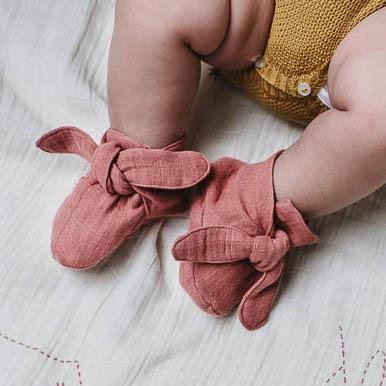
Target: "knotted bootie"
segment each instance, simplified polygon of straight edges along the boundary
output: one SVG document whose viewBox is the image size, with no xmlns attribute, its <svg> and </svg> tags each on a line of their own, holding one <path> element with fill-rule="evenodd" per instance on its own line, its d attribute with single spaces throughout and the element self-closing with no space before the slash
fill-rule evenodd
<svg viewBox="0 0 386 386">
<path fill-rule="evenodd" d="M 224 158 L 214 163 L 209 176 L 200 186 L 193 201 L 190 217 L 189 232 L 178 238 L 173 247 L 173 254 L 176 260 L 181 261 L 180 270 L 180 283 L 198 306 L 209 313 L 218 316 L 226 316 L 239 304 L 239 319 L 246 328 L 251 330 L 259 328 L 267 321 L 284 269 L 284 256 L 290 248 L 316 243 L 320 240 L 313 234 L 304 221 L 302 216 L 289 199 L 275 202 L 273 180 L 273 167 L 279 152 L 263 163 L 249 164 L 233 159 Z"/>
<path fill-rule="evenodd" d="M 126 239 L 134 234 L 142 225 L 165 216 L 174 216 L 183 213 L 189 205 L 188 190 L 204 179 L 209 172 L 210 165 L 206 158 L 199 153 L 191 151 L 181 151 L 183 144 L 182 139 L 161 149 L 152 149 L 131 140 L 119 132 L 109 129 L 104 135 L 99 146 L 95 143 L 91 137 L 79 129 L 72 127 L 61 127 L 46 134 L 37 141 L 38 148 L 53 153 L 71 153 L 80 155 L 91 163 L 91 167 L 85 176 L 80 179 L 72 193 L 68 196 L 56 214 L 53 225 L 51 246 L 53 255 L 60 263 L 71 268 L 82 269 L 93 267 Z"/>
</svg>

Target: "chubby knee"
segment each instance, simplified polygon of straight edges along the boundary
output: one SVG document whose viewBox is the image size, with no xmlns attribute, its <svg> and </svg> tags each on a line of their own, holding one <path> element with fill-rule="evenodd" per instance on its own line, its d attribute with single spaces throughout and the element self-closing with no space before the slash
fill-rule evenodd
<svg viewBox="0 0 386 386">
<path fill-rule="evenodd" d="M 352 111 L 362 110 L 368 116 L 372 111 L 374 115 L 381 115 L 386 106 L 386 73 L 384 69 L 384 64 L 386 61 L 386 50 L 366 50 L 362 47 L 357 49 L 354 53 L 348 53 L 344 55 L 338 55 L 336 60 L 333 59 L 330 65 L 328 76 L 328 85 L 330 96 L 333 106 L 341 110 Z"/>
<path fill-rule="evenodd" d="M 385 110 L 386 102 L 386 98 L 382 106 L 381 102 L 371 106 L 365 106 L 361 109 L 358 109 L 357 113 L 356 113 L 363 125 L 365 127 L 369 134 L 373 136 L 380 141 L 382 141 L 382 145 L 386 148 L 386 108 Z"/>
<path fill-rule="evenodd" d="M 369 107 L 370 106 L 363 106 L 362 108 L 358 108 L 345 113 L 349 114 L 352 121 L 351 128 L 352 135 L 357 137 L 362 146 L 367 148 L 371 147 L 375 151 L 379 151 L 386 154 L 386 111 L 380 104 Z"/>
<path fill-rule="evenodd" d="M 349 56 L 341 63 L 339 67 L 335 66 L 331 79 L 329 74 L 329 88 L 330 96 L 333 106 L 339 110 L 345 111 L 352 116 L 354 130 L 359 130 L 358 135 L 364 135 L 364 139 L 375 146 L 386 149 L 386 74 L 382 68 L 381 64 L 386 60 L 386 55 L 383 53 L 372 52 L 372 55 L 360 55 Z"/>
</svg>

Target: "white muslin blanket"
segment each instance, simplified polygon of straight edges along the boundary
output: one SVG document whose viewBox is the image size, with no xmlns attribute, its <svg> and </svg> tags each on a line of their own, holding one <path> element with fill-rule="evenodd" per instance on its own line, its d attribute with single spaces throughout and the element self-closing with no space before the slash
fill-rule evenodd
<svg viewBox="0 0 386 386">
<path fill-rule="evenodd" d="M 386 385 L 385 365 L 386 361 L 386 189 L 382 190 L 346 210 L 312 223 L 312 228 L 323 239 L 319 245 L 300 249 L 289 255 L 281 292 L 266 326 L 254 332 L 245 331 L 235 315 L 225 319 L 216 319 L 200 311 L 178 284 L 178 266 L 170 252 L 173 241 L 188 228 L 188 218 L 172 219 L 146 227 L 133 239 L 129 240 L 102 265 L 92 271 L 73 271 L 60 266 L 50 255 L 51 222 L 58 207 L 88 166 L 82 159 L 67 155 L 51 155 L 37 150 L 33 143 L 41 134 L 56 126 L 71 125 L 82 127 L 97 140 L 108 127 L 106 88 L 107 55 L 113 24 L 114 0 L 0 0 L 0 386 L 118 386 L 122 385 L 169 386 L 245 386 Z M 189 139 L 191 147 L 204 153 L 212 160 L 225 156 L 232 156 L 250 162 L 263 160 L 277 150 L 287 146 L 301 135 L 302 130 L 269 114 L 221 80 L 214 81 L 205 68 L 200 91 L 194 108 Z"/>
</svg>

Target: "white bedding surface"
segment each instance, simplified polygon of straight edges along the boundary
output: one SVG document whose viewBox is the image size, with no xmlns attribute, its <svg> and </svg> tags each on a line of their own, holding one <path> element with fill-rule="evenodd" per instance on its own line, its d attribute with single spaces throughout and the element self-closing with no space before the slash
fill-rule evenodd
<svg viewBox="0 0 386 386">
<path fill-rule="evenodd" d="M 247 332 L 234 315 L 227 319 L 216 319 L 205 314 L 195 307 L 178 283 L 178 264 L 172 259 L 170 248 L 174 239 L 187 229 L 187 218 L 174 219 L 146 227 L 136 238 L 125 243 L 105 264 L 91 271 L 76 272 L 63 268 L 51 258 L 49 243 L 51 222 L 57 208 L 88 166 L 77 157 L 40 153 L 34 146 L 34 140 L 48 129 L 65 124 L 81 126 L 97 139 L 108 126 L 106 107 L 106 82 L 107 50 L 112 29 L 114 4 L 112 0 L 0 0 L 0 385 L 77 386 L 155 385 L 266 386 L 359 385 L 375 386 L 385 383 L 386 317 L 385 313 L 386 271 L 386 189 L 382 190 L 344 211 L 312 223 L 312 227 L 323 238 L 320 245 L 301 249 L 287 257 L 287 269 L 280 296 L 273 310 L 269 324 L 255 332 Z M 234 156 L 246 161 L 258 161 L 294 141 L 302 132 L 298 128 L 270 115 L 224 82 L 204 77 L 192 118 L 191 144 L 213 160 L 223 156 Z"/>
</svg>

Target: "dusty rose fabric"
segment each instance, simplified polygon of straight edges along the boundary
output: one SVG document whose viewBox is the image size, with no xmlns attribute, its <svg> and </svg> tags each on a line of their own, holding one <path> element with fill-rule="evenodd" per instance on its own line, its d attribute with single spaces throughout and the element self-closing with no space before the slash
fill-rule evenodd
<svg viewBox="0 0 386 386">
<path fill-rule="evenodd" d="M 128 139 L 122 134 L 111 129 L 106 132 L 99 146 L 85 133 L 75 127 L 62 127 L 48 133 L 37 141 L 37 146 L 42 150 L 55 153 L 71 153 L 80 155 L 91 163 L 90 171 L 80 179 L 72 193 L 67 197 L 55 216 L 52 233 L 52 254 L 62 264 L 71 268 L 83 269 L 93 267 L 126 239 L 132 235 L 144 224 L 161 217 L 178 215 L 186 210 L 189 204 L 188 191 L 206 177 L 209 172 L 210 165 L 206 158 L 199 153 L 190 151 L 180 151 L 183 145 L 182 139 L 162 149 L 152 149 Z"/>
<path fill-rule="evenodd" d="M 193 202 L 190 218 L 189 232 L 178 239 L 173 248 L 173 256 L 181 262 L 180 269 L 180 282 L 198 306 L 207 312 L 219 316 L 227 315 L 239 304 L 239 319 L 247 329 L 257 329 L 267 321 L 284 269 L 284 256 L 290 248 L 318 242 L 318 237 L 312 233 L 304 221 L 300 213 L 288 199 L 275 203 L 272 171 L 279 152 L 265 162 L 250 164 L 228 158 L 221 159 L 213 164 L 209 178 L 202 183 Z"/>
</svg>

